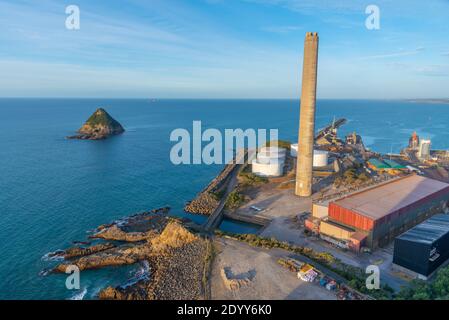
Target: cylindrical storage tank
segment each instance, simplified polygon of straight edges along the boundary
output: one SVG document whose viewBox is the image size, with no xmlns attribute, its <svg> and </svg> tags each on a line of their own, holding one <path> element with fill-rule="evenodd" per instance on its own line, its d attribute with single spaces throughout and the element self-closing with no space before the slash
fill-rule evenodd
<svg viewBox="0 0 449 320">
<path fill-rule="evenodd" d="M 285 155 L 274 153 L 258 153 L 257 157 L 257 161 L 260 163 L 266 164 L 275 163 L 284 163 L 285 161 Z"/>
<path fill-rule="evenodd" d="M 259 153 L 264 154 L 266 154 L 272 157 L 285 157 L 286 153 L 286 149 L 285 148 L 275 147 L 262 147 L 261 149 L 260 147 Z"/>
<path fill-rule="evenodd" d="M 313 167 L 323 167 L 328 165 L 328 152 L 320 150 L 314 150 L 313 161 Z"/>
<path fill-rule="evenodd" d="M 283 173 L 283 163 L 276 163 L 268 164 L 260 163 L 256 160 L 252 160 L 252 173 L 253 173 L 259 176 L 268 177 L 278 177 L 282 175 Z"/>
<path fill-rule="evenodd" d="M 291 156 L 293 157 L 297 157 L 298 151 L 298 144 L 291 144 L 290 153 Z"/>
</svg>

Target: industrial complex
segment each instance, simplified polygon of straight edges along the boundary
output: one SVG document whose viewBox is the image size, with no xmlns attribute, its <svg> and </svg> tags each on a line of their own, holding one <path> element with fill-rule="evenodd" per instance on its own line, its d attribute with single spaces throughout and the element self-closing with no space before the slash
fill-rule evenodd
<svg viewBox="0 0 449 320">
<path fill-rule="evenodd" d="M 430 139 L 421 139 L 416 132 L 412 134 L 405 149 L 398 155 L 382 155 L 365 148 L 362 137 L 355 132 L 351 133 L 343 140 L 338 138 L 337 131 L 338 127 L 345 123 L 345 119 L 334 119 L 330 125 L 315 134 L 315 124 L 318 50 L 318 34 L 307 32 L 304 45 L 304 59 L 298 144 L 292 143 L 288 151 L 282 148 L 269 150 L 265 148 L 260 149 L 256 159 L 252 161 L 252 172 L 257 175 L 268 177 L 281 177 L 286 175 L 295 179 L 295 193 L 298 205 L 311 199 L 312 203 L 309 214 L 302 220 L 304 229 L 310 234 L 340 249 L 349 250 L 355 253 L 375 251 L 379 248 L 394 246 L 394 261 L 398 268 L 410 269 L 421 277 L 426 277 L 447 259 L 445 243 L 449 215 L 441 215 L 442 212 L 448 212 L 449 196 L 449 174 L 447 170 L 449 157 L 448 152 L 432 151 Z M 289 157 L 296 163 L 293 177 L 286 164 Z M 415 257 L 413 249 L 420 250 L 422 257 Z"/>
<path fill-rule="evenodd" d="M 431 140 L 420 138 L 415 131 L 405 143 L 405 147 L 399 154 L 382 154 L 365 147 L 362 134 L 354 131 L 339 139 L 338 130 L 348 120 L 334 117 L 330 124 L 315 133 L 315 125 L 318 49 L 318 34 L 309 32 L 305 36 L 298 144 L 287 141 L 272 141 L 251 152 L 251 157 L 243 164 L 230 163 L 197 198 L 188 205 L 189 212 L 211 215 L 202 226 L 204 232 L 210 232 L 219 225 L 224 217 L 258 226 L 256 235 L 235 236 L 221 242 L 225 253 L 219 253 L 222 268 L 233 266 L 242 273 L 256 268 L 271 278 L 275 265 L 268 271 L 254 261 L 263 255 L 297 274 L 299 281 L 315 283 L 329 291 L 335 290 L 337 299 L 366 299 L 370 298 L 344 285 L 348 270 L 362 270 L 362 274 L 368 266 L 374 265 L 382 271 L 382 280 L 395 292 L 415 278 L 428 279 L 449 259 L 449 151 L 431 150 Z M 241 249 L 250 255 L 243 258 L 234 241 L 243 241 L 264 247 L 286 248 L 296 253 L 296 258 L 286 253 Z M 341 276 L 322 266 L 324 262 L 329 267 L 342 269 Z M 228 284 L 230 272 L 216 271 L 220 275 Z M 253 282 L 248 277 L 245 286 Z M 260 292 L 264 292 L 262 280 Z M 356 277 L 348 276 L 349 282 Z M 283 286 L 288 286 L 290 281 L 286 281 Z M 278 279 L 271 279 L 273 285 Z"/>
</svg>

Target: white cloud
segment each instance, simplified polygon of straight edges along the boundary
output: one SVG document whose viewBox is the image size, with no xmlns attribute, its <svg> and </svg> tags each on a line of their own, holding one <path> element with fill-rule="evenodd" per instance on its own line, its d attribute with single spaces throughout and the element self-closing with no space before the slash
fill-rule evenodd
<svg viewBox="0 0 449 320">
<path fill-rule="evenodd" d="M 367 56 L 360 58 L 360 60 L 364 60 L 381 59 L 391 58 L 409 56 L 418 54 L 425 50 L 423 47 L 419 47 L 414 50 L 405 51 L 401 51 L 383 54 Z"/>
</svg>

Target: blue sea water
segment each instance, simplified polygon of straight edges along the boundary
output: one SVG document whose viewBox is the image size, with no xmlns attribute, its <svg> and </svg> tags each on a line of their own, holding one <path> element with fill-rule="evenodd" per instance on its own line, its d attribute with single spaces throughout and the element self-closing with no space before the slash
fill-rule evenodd
<svg viewBox="0 0 449 320">
<path fill-rule="evenodd" d="M 174 143 L 169 140 L 170 132 L 177 128 L 185 128 L 191 131 L 193 120 L 201 120 L 204 128 L 279 129 L 280 139 L 297 140 L 299 102 L 291 100 L 156 100 L 58 99 L 0 99 L 0 260 L 0 299 L 41 299 L 94 298 L 100 287 L 121 284 L 138 270 L 138 266 L 82 272 L 80 291 L 70 291 L 65 288 L 65 275 L 40 276 L 39 272 L 50 265 L 41 258 L 49 252 L 69 246 L 73 240 L 86 240 L 88 230 L 122 217 L 154 208 L 169 205 L 175 215 L 183 215 L 182 206 L 191 199 L 223 168 L 219 165 L 173 165 L 168 156 Z M 397 152 L 407 144 L 410 135 L 415 129 L 420 136 L 432 139 L 433 148 L 449 149 L 449 105 L 414 103 L 402 101 L 320 100 L 317 107 L 317 128 L 323 127 L 335 117 L 345 117 L 350 121 L 339 130 L 341 136 L 355 130 L 363 136 L 368 147 L 379 152 Z M 95 109 L 102 106 L 128 130 L 123 135 L 102 141 L 88 141 L 66 140 L 66 136 L 73 134 Z M 255 232 L 254 226 L 225 221 L 220 228 L 236 232 Z M 200 223 L 204 217 L 188 216 Z"/>
</svg>

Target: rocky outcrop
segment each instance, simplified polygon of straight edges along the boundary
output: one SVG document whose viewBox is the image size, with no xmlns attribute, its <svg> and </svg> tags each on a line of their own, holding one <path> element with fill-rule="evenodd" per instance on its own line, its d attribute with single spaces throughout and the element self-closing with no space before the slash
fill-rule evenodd
<svg viewBox="0 0 449 320">
<path fill-rule="evenodd" d="M 217 177 L 214 178 L 205 189 L 200 192 L 191 202 L 187 203 L 184 209 L 186 212 L 194 214 L 211 215 L 220 204 L 220 195 L 224 190 L 228 181 L 237 165 L 235 164 L 227 164 Z"/>
<path fill-rule="evenodd" d="M 104 243 L 96 244 L 90 247 L 74 247 L 57 253 L 66 259 L 45 274 L 58 273 L 65 273 L 68 267 L 75 265 L 81 271 L 106 267 L 128 265 L 139 263 L 146 265 L 143 278 L 140 276 L 122 286 L 106 288 L 99 293 L 99 299 L 127 300 L 182 299 L 189 300 L 202 298 L 204 293 L 203 282 L 203 276 L 208 250 L 207 241 L 189 231 L 179 222 L 167 216 L 168 208 L 140 214 L 102 226 L 100 232 L 97 236 L 101 235 L 102 239 L 119 240 L 118 243 Z"/>
<path fill-rule="evenodd" d="M 146 244 L 140 244 L 142 245 L 130 246 L 124 246 L 113 249 L 111 249 L 98 253 L 82 257 L 67 263 L 62 263 L 56 266 L 53 271 L 62 273 L 66 272 L 67 268 L 72 265 L 76 265 L 80 271 L 111 266 L 130 265 L 142 260 L 149 256 L 151 252 L 150 247 Z"/>
<path fill-rule="evenodd" d="M 111 136 L 121 134 L 125 131 L 121 124 L 109 115 L 103 108 L 99 108 L 92 115 L 78 131 L 78 135 L 67 137 L 70 139 L 93 140 L 100 140 L 105 139 Z"/>
<path fill-rule="evenodd" d="M 155 256 L 152 259 L 154 266 L 152 269 L 151 279 L 147 281 L 141 281 L 131 286 L 123 287 L 109 287 L 101 291 L 99 294 L 100 299 L 113 300 L 197 300 L 202 298 L 203 291 L 202 284 L 202 276 L 204 268 L 204 257 L 206 253 L 206 246 L 205 241 L 200 239 L 180 247 L 171 249 Z"/>
<path fill-rule="evenodd" d="M 133 242 L 144 241 L 151 237 L 154 233 L 153 231 L 143 232 L 125 232 L 116 225 L 112 225 L 103 229 L 98 233 L 89 238 L 96 238 L 100 239 L 120 241 Z"/>
<path fill-rule="evenodd" d="M 61 257 L 65 259 L 72 259 L 72 258 L 84 256 L 107 250 L 115 247 L 115 245 L 111 243 L 102 243 L 100 244 L 95 245 L 88 247 L 80 247 L 78 246 L 67 249 L 66 250 L 58 251 L 54 253 L 49 255 L 50 258 L 57 257 Z"/>
</svg>

